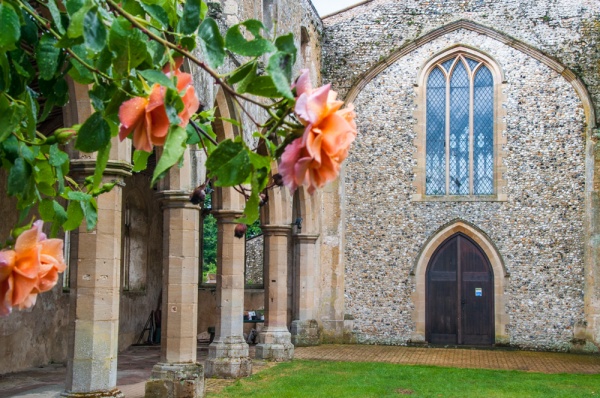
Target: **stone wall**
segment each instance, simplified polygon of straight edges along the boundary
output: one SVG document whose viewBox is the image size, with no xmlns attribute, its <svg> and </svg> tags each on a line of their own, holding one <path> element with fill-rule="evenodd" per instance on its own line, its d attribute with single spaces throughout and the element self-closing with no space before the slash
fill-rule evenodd
<svg viewBox="0 0 600 398">
<path fill-rule="evenodd" d="M 502 257 L 509 276 L 506 281 L 505 303 L 508 320 L 505 331 L 509 344 L 523 347 L 549 349 L 568 349 L 586 323 L 584 295 L 593 295 L 593 287 L 585 285 L 588 199 L 586 192 L 587 176 L 590 171 L 586 150 L 589 121 L 585 117 L 589 112 L 571 84 L 557 72 L 529 55 L 495 38 L 466 29 L 447 32 L 428 42 L 413 42 L 426 33 L 463 18 L 498 30 L 556 57 L 579 75 L 597 99 L 600 92 L 598 70 L 598 31 L 593 31 L 600 12 L 600 5 L 594 2 L 541 1 L 534 4 L 514 1 L 443 1 L 417 2 L 377 0 L 325 19 L 324 78 L 346 95 L 368 70 L 379 64 L 383 70 L 354 94 L 358 116 L 359 136 L 352 149 L 345 171 L 344 233 L 345 243 L 346 312 L 354 317 L 354 331 L 359 342 L 405 344 L 415 330 L 415 278 L 410 275 L 418 255 L 426 241 L 441 227 L 456 219 L 465 220 L 488 235 Z M 456 44 L 463 44 L 479 50 L 495 59 L 504 73 L 502 106 L 506 110 L 504 158 L 507 201 L 491 202 L 413 202 L 416 156 L 415 143 L 417 100 L 417 75 L 425 63 L 434 55 Z M 393 63 L 384 63 L 387 56 L 401 47 L 415 45 Z"/>
<path fill-rule="evenodd" d="M 51 291 L 38 295 L 36 305 L 29 309 L 21 311 L 15 309 L 11 314 L 5 317 L 0 317 L 0 375 L 25 369 L 32 366 L 40 366 L 52 362 L 61 362 L 65 360 L 67 351 L 67 329 L 69 305 L 69 297 L 68 292 L 63 292 L 62 285 L 62 275 L 57 284 Z M 0 217 L 3 221 L 0 225 L 0 241 L 8 240 L 10 229 L 17 223 L 16 201 L 3 195 L 0 199 Z M 5 172 L 0 172 L 0 192 L 6 192 L 6 176 Z M 50 231 L 45 227 L 45 233 Z"/>
<path fill-rule="evenodd" d="M 150 172 L 145 172 L 128 177 L 125 181 L 126 185 L 123 190 L 124 210 L 130 198 L 135 197 L 136 201 L 142 203 L 142 207 L 145 213 L 145 222 L 137 223 L 147 225 L 147 235 L 138 237 L 139 241 L 135 246 L 140 248 L 145 253 L 136 253 L 130 249 L 129 257 L 123 254 L 123 264 L 128 258 L 130 263 L 128 277 L 132 284 L 128 289 L 124 285 L 126 267 L 122 266 L 121 282 L 122 290 L 120 302 L 119 325 L 119 351 L 123 350 L 136 342 L 146 323 L 152 310 L 157 310 L 162 280 L 162 253 L 163 249 L 162 234 L 163 219 L 158 201 L 154 197 L 154 190 L 150 188 Z M 125 242 L 127 231 L 127 226 L 125 226 L 123 239 Z M 146 333 L 144 339 L 148 338 Z M 135 280 L 138 284 L 133 284 Z"/>
<path fill-rule="evenodd" d="M 264 262 L 263 258 L 264 248 L 264 240 L 263 235 L 258 235 L 246 241 L 246 268 L 245 283 L 253 285 L 263 285 L 263 270 Z"/>
</svg>

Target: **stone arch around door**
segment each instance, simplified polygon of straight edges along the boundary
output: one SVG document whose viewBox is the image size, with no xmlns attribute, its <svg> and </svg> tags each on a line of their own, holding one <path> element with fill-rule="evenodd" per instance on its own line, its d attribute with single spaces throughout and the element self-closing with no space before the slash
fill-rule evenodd
<svg viewBox="0 0 600 398">
<path fill-rule="evenodd" d="M 494 324 L 494 339 L 496 344 L 508 343 L 508 337 L 506 331 L 508 320 L 505 303 L 505 289 L 509 275 L 500 254 L 486 234 L 473 225 L 463 220 L 455 220 L 442 227 L 430 237 L 423 247 L 417 258 L 411 274 L 415 279 L 416 288 L 413 297 L 414 308 L 413 317 L 415 324 L 415 330 L 411 338 L 411 342 L 426 342 L 426 275 L 428 265 L 437 249 L 452 236 L 461 233 L 475 243 L 483 252 L 489 261 L 493 272 L 494 304 L 493 308 Z"/>
</svg>

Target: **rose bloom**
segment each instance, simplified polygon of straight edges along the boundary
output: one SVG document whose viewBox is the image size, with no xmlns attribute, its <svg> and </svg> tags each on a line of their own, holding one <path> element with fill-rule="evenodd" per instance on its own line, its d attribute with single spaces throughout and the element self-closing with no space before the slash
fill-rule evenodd
<svg viewBox="0 0 600 398">
<path fill-rule="evenodd" d="M 335 179 L 339 175 L 341 164 L 347 157 L 349 148 L 357 135 L 354 109 L 352 105 L 342 110 L 343 101 L 336 101 L 337 93 L 331 90 L 329 84 L 316 89 L 312 89 L 307 70 L 303 70 L 296 83 L 297 100 L 294 110 L 301 122 L 306 126 L 302 137 L 298 138 L 288 145 L 281 157 L 279 171 L 282 175 L 284 184 L 293 192 L 299 186 L 304 185 L 308 187 L 308 192 L 312 194 L 316 189 Z"/>
<path fill-rule="evenodd" d="M 132 98 L 121 105 L 119 111 L 120 126 L 119 137 L 122 142 L 133 130 L 133 144 L 136 149 L 151 152 L 154 145 L 160 146 L 164 145 L 170 125 L 164 102 L 167 88 L 154 83 L 148 98 L 140 97 Z M 184 58 L 178 58 L 176 61 L 174 74 L 177 78 L 177 89 L 180 95 L 183 91 L 182 100 L 185 108 L 178 115 L 181 120 L 180 127 L 186 127 L 190 118 L 197 110 L 199 106 L 199 102 L 192 84 L 192 76 L 179 70 Z M 170 64 L 162 70 L 170 78 Z"/>
<path fill-rule="evenodd" d="M 46 235 L 41 232 L 43 222 L 39 220 L 34 223 L 32 228 L 22 233 L 17 239 L 13 250 L 0 251 L 0 315 L 8 315 L 13 307 L 21 309 L 28 308 L 34 305 L 38 294 L 50 290 L 57 282 L 59 273 L 63 272 L 66 267 L 62 253 L 63 247 L 63 241 L 59 239 L 46 239 Z"/>
</svg>

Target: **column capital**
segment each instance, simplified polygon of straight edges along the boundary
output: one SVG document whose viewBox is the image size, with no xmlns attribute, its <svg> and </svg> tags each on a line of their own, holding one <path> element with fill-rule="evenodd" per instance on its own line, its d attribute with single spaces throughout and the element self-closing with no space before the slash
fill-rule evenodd
<svg viewBox="0 0 600 398">
<path fill-rule="evenodd" d="M 319 234 L 295 234 L 297 235 L 293 235 L 294 239 L 301 242 L 308 243 L 313 243 L 317 241 L 320 236 Z"/>
<path fill-rule="evenodd" d="M 166 190 L 164 191 L 159 191 L 155 193 L 155 196 L 161 204 L 161 209 L 174 208 L 186 208 L 200 211 L 200 206 L 194 204 L 190 202 L 189 192 L 185 191 L 175 190 Z"/>
<path fill-rule="evenodd" d="M 237 224 L 234 220 L 243 216 L 243 211 L 239 210 L 227 209 L 219 209 L 211 211 L 211 213 L 219 222 L 224 223 L 233 223 Z"/>
<path fill-rule="evenodd" d="M 71 171 L 76 178 L 84 178 L 89 175 L 93 175 L 96 167 L 97 161 L 96 159 L 74 159 L 70 161 L 70 167 Z M 125 161 L 109 160 L 103 174 L 106 176 L 125 177 L 131 176 L 133 167 L 131 163 Z"/>
<path fill-rule="evenodd" d="M 290 225 L 272 225 L 266 224 L 268 225 L 261 225 L 260 227 L 264 235 L 272 235 L 281 236 L 290 235 L 292 230 L 292 226 Z"/>
</svg>

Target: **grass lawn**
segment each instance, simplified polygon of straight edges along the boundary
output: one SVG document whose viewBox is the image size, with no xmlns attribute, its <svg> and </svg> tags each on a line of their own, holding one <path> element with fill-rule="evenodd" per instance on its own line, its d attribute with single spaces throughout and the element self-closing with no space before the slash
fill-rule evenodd
<svg viewBox="0 0 600 398">
<path fill-rule="evenodd" d="M 588 397 L 600 397 L 600 375 L 549 374 L 507 371 L 447 368 L 427 366 L 412 366 L 382 363 L 362 363 L 311 361 L 294 360 L 293 362 L 279 364 L 250 377 L 236 382 L 218 394 L 208 394 L 207 397 L 266 397 L 273 398 L 296 397 L 325 397 L 329 398 L 342 397 L 458 397 L 462 398 L 481 397 L 567 397 L 571 398 Z"/>
</svg>

